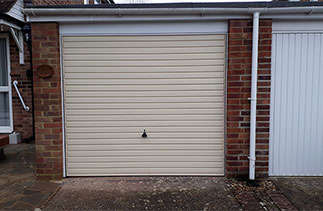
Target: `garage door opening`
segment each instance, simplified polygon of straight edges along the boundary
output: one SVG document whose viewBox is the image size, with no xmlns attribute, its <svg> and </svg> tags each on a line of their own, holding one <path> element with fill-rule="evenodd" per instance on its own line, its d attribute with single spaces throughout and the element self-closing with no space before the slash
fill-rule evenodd
<svg viewBox="0 0 323 211">
<path fill-rule="evenodd" d="M 64 96 L 66 156 L 67 176 L 147 175 L 224 175 L 224 117 L 225 83 L 225 35 L 157 35 L 141 36 L 62 36 Z M 145 129 L 147 138 L 141 137 Z"/>
</svg>

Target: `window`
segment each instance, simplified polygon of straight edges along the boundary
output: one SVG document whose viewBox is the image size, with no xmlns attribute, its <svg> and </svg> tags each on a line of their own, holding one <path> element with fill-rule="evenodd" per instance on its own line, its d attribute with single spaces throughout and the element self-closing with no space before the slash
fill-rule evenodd
<svg viewBox="0 0 323 211">
<path fill-rule="evenodd" d="M 12 116 L 12 111 L 11 113 L 12 108 L 11 99 L 11 89 L 10 68 L 9 51 L 8 36 L 6 35 L 1 35 L 0 33 L 0 132 L 10 133 L 13 129 Z"/>
</svg>

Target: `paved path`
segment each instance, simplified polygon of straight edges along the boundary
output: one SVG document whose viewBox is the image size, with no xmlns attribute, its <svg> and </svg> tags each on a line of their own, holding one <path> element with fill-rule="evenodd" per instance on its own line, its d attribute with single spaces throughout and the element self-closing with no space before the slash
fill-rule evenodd
<svg viewBox="0 0 323 211">
<path fill-rule="evenodd" d="M 281 192 L 283 194 L 291 201 L 298 210 L 323 210 L 323 177 L 307 177 L 295 178 L 291 177 L 285 178 L 278 178 L 272 179 L 275 184 Z"/>
<path fill-rule="evenodd" d="M 35 208 L 43 206 L 57 190 L 59 188 L 60 184 L 48 182 L 43 182 L 37 181 L 34 175 L 35 152 L 35 148 L 34 144 L 21 144 L 17 145 L 8 145 L 5 149 L 6 160 L 0 161 L 0 210 L 32 210 Z"/>
</svg>

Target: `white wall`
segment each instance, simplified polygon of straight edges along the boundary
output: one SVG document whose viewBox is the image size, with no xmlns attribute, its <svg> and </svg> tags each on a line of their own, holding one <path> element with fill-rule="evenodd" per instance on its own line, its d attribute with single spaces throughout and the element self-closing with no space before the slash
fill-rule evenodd
<svg viewBox="0 0 323 211">
<path fill-rule="evenodd" d="M 81 24 L 60 23 L 60 35 L 87 35 L 94 34 L 92 35 L 105 34 L 197 34 L 206 34 L 223 33 L 227 33 L 228 26 L 226 21 L 200 22 L 192 22 L 186 21 L 188 22 L 139 22 L 133 23 L 129 22 L 121 23 L 79 23 Z"/>
</svg>

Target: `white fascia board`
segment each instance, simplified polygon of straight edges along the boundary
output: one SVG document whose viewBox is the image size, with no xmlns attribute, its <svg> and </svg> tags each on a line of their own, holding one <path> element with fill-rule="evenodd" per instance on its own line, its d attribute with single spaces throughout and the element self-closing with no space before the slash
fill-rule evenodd
<svg viewBox="0 0 323 211">
<path fill-rule="evenodd" d="M 310 14 L 312 15 L 306 14 L 261 14 L 260 18 L 263 19 L 281 20 L 295 20 L 299 21 L 306 20 L 322 20 L 323 22 L 323 14 Z"/>
<path fill-rule="evenodd" d="M 218 20 L 239 19 L 250 19 L 252 16 L 248 14 L 246 15 L 213 15 L 199 16 L 195 15 L 175 16 L 66 16 L 68 15 L 62 16 L 28 16 L 27 19 L 28 22 L 50 22 L 71 23 L 76 22 L 74 23 L 85 22 L 144 22 L 167 21 L 214 21 Z"/>
<path fill-rule="evenodd" d="M 138 22 L 142 21 L 146 22 L 163 21 L 214 21 L 218 20 L 241 19 L 250 19 L 252 18 L 251 14 L 246 14 L 244 15 L 211 15 L 199 16 L 195 15 L 175 16 L 70 16 L 66 15 L 60 16 L 27 16 L 27 22 L 54 22 L 65 23 L 94 22 Z M 323 14 L 314 14 L 310 15 L 306 14 L 260 14 L 260 19 L 285 20 L 323 20 Z"/>
<path fill-rule="evenodd" d="M 28 8 L 24 9 L 28 22 L 69 22 L 120 21 L 148 21 L 149 19 L 154 20 L 181 20 L 193 20 L 191 19 L 199 20 L 203 19 L 216 20 L 239 19 L 246 18 L 250 19 L 252 14 L 255 12 L 260 12 L 260 18 L 281 19 L 305 19 L 309 20 L 322 18 L 323 12 L 323 6 L 316 6 L 314 7 L 293 7 L 271 8 L 112 8 L 114 9 L 100 8 L 81 9 L 75 8 L 61 8 L 57 9 L 53 8 Z"/>
</svg>

